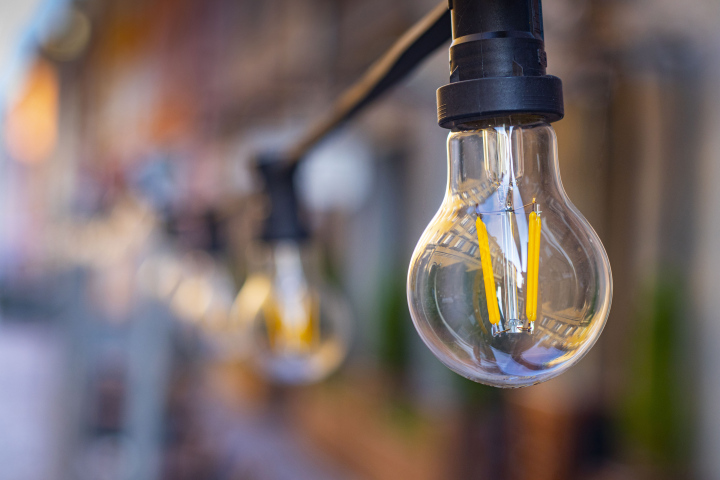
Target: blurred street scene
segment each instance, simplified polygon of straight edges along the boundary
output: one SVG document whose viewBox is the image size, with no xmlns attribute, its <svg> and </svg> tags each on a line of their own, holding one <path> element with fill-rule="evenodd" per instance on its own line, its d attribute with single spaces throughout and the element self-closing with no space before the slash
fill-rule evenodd
<svg viewBox="0 0 720 480">
<path fill-rule="evenodd" d="M 318 147 L 298 170 L 298 189 L 308 217 L 318 274 L 347 300 L 345 336 L 322 361 L 343 364 L 324 381 L 304 386 L 279 386 L 255 367 L 250 340 L 237 327 L 238 293 L 261 257 L 256 242 L 266 208 L 253 155 L 286 147 L 413 24 L 438 4 L 433 0 L 4 0 L 0 6 L 0 374 L 0 480 L 414 480 L 720 479 L 720 259 L 720 3 L 716 0 L 544 0 L 548 72 L 563 79 L 566 117 L 556 124 L 561 170 L 566 192 L 602 238 L 613 268 L 614 298 L 605 333 L 587 357 L 569 372 L 544 384 L 517 390 L 500 390 L 466 381 L 441 365 L 418 338 L 407 311 L 405 283 L 412 248 L 442 201 L 447 181 L 446 131 L 437 126 L 435 91 L 449 79 L 447 47 L 441 48 L 404 82 Z"/>
</svg>

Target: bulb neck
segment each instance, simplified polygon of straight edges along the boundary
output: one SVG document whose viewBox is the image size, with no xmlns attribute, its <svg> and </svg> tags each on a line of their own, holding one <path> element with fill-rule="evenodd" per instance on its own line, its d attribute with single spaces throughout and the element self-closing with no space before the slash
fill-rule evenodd
<svg viewBox="0 0 720 480">
<path fill-rule="evenodd" d="M 303 289 L 307 288 L 306 270 L 303 260 L 302 249 L 298 243 L 290 241 L 274 242 L 271 248 L 271 253 L 272 275 L 279 284 L 288 286 L 288 285 L 296 289 Z"/>
<path fill-rule="evenodd" d="M 493 118 L 467 123 L 453 129 L 448 138 L 448 198 L 461 198 L 471 205 L 492 198 L 493 205 L 486 205 L 486 211 L 507 209 L 507 201 L 529 203 L 536 193 L 545 188 L 552 190 L 561 189 L 557 157 L 557 143 L 553 127 L 538 116 L 526 115 Z"/>
<path fill-rule="evenodd" d="M 248 267 L 250 271 L 270 277 L 282 276 L 282 272 L 289 269 L 299 272 L 309 280 L 316 282 L 320 280 L 320 257 L 317 244 L 309 240 L 298 241 L 286 239 L 269 241 L 263 240 L 251 244 L 246 253 Z"/>
<path fill-rule="evenodd" d="M 452 131 L 455 132 L 480 130 L 489 128 L 510 127 L 510 126 L 524 128 L 541 125 L 547 123 L 544 117 L 540 115 L 528 114 L 513 115 L 494 117 L 483 119 L 475 119 L 460 123 L 453 127 Z"/>
</svg>

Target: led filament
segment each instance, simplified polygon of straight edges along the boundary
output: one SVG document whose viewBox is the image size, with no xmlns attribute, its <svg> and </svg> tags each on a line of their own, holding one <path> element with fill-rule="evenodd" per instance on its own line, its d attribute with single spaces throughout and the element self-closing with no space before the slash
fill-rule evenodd
<svg viewBox="0 0 720 480">
<path fill-rule="evenodd" d="M 532 332 L 534 327 L 534 323 L 537 317 L 538 297 L 538 280 L 541 231 L 542 221 L 540 215 L 539 204 L 533 203 L 533 210 L 529 216 L 529 229 L 527 255 L 528 262 L 527 269 L 527 282 L 526 313 L 527 319 L 530 324 L 528 329 Z"/>
<path fill-rule="evenodd" d="M 478 237 L 478 243 L 489 322 L 492 326 L 492 335 L 498 335 L 505 332 L 514 333 L 525 331 L 532 333 L 534 329 L 534 323 L 537 317 L 538 290 L 539 249 L 541 234 L 541 221 L 539 205 L 533 201 L 533 208 L 528 218 L 528 232 L 526 262 L 527 270 L 525 282 L 525 305 L 526 317 L 525 321 L 519 318 L 517 286 L 515 281 L 517 269 L 507 257 L 503 261 L 504 275 L 501 279 L 502 289 L 496 289 L 496 280 L 490 250 L 490 243 L 486 224 L 483 221 L 483 213 L 477 213 L 476 226 Z M 503 216 L 501 223 L 503 227 L 502 239 L 508 249 L 512 247 L 514 226 L 513 221 L 515 215 L 510 203 L 506 211 L 498 214 Z M 502 315 L 498 305 L 503 304 Z"/>
</svg>

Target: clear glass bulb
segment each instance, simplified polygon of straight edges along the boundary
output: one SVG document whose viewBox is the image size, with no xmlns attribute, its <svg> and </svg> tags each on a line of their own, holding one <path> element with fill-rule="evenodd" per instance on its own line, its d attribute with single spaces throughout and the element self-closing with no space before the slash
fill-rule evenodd
<svg viewBox="0 0 720 480">
<path fill-rule="evenodd" d="M 558 375 L 579 361 L 598 339 L 609 313 L 612 293 L 612 279 L 608 258 L 596 233 L 567 197 L 560 179 L 555 132 L 550 125 L 532 117 L 496 119 L 470 125 L 467 129 L 451 131 L 448 140 L 449 175 L 447 192 L 441 207 L 421 237 L 412 257 L 408 279 L 408 302 L 415 327 L 428 347 L 447 367 L 470 380 L 499 387 L 520 387 L 540 383 Z"/>
<path fill-rule="evenodd" d="M 311 253 L 293 241 L 277 241 L 265 247 L 260 270 L 249 276 L 239 293 L 233 309 L 233 316 L 239 323 L 246 339 L 245 345 L 251 362 L 267 377 L 275 382 L 289 384 L 305 384 L 320 381 L 337 369 L 346 356 L 352 327 L 349 312 L 345 303 L 335 291 L 318 279 L 313 268 L 309 268 L 312 263 Z"/>
</svg>

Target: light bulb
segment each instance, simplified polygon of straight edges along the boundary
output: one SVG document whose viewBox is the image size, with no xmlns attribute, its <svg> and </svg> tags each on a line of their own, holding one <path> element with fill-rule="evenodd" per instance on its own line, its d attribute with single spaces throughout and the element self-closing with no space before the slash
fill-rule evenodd
<svg viewBox="0 0 720 480">
<path fill-rule="evenodd" d="M 246 337 L 246 344 L 250 360 L 265 376 L 276 382 L 288 384 L 304 384 L 320 381 L 338 368 L 345 357 L 350 337 L 351 323 L 347 307 L 336 292 L 317 278 L 313 269 L 308 267 L 313 253 L 304 251 L 305 247 L 292 240 L 274 241 L 264 246 L 263 268 L 248 277 L 237 297 L 233 313 Z"/>
<path fill-rule="evenodd" d="M 608 258 L 596 233 L 567 197 L 560 179 L 555 132 L 551 126 L 537 117 L 519 116 L 477 122 L 452 131 L 448 139 L 449 174 L 447 191 L 441 207 L 421 237 L 412 257 L 408 279 L 408 301 L 414 325 L 427 346 L 447 367 L 470 380 L 499 387 L 521 387 L 543 382 L 560 374 L 579 361 L 595 343 L 605 324 L 611 304 L 612 280 Z"/>
</svg>

